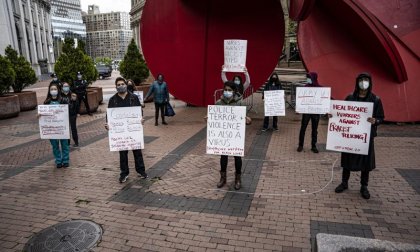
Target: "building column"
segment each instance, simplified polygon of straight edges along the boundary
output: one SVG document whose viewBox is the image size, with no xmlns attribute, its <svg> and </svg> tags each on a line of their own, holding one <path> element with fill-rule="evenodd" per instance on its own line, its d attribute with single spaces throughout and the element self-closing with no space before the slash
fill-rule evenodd
<svg viewBox="0 0 420 252">
<path fill-rule="evenodd" d="M 43 38 L 41 32 L 41 25 L 43 28 L 42 24 L 39 19 L 38 10 L 38 2 L 35 2 L 35 10 L 34 8 L 35 16 L 35 20 L 37 24 L 37 28 L 35 32 L 36 32 L 37 35 L 39 40 L 38 43 L 38 47 L 37 49 L 39 53 L 39 55 L 38 55 L 40 59 L 44 59 L 47 58 L 43 55 L 46 55 L 44 50 L 43 49 L 42 45 L 43 41 Z"/>
<path fill-rule="evenodd" d="M 22 38 L 21 44 L 22 50 L 21 54 L 29 61 L 30 61 L 30 57 L 28 45 L 28 39 L 26 31 L 25 17 L 25 13 L 22 5 L 22 1 L 20 0 L 16 0 L 14 1 L 18 1 L 18 10 L 16 10 L 20 15 L 19 26 Z"/>
<path fill-rule="evenodd" d="M 45 57 L 47 58 L 48 66 L 48 71 L 50 72 L 54 72 L 54 65 L 55 61 L 54 56 L 54 52 L 52 51 L 51 53 L 50 48 L 52 48 L 52 44 L 51 25 L 49 17 L 50 17 L 50 13 L 44 10 L 46 9 L 42 8 L 41 11 L 42 22 L 44 29 L 43 31 L 44 43 L 43 49 L 45 53 L 46 51 Z"/>
<path fill-rule="evenodd" d="M 34 33 L 34 27 L 32 15 L 31 0 L 27 0 L 27 6 L 29 23 L 29 34 L 30 46 L 29 50 L 31 50 L 32 62 L 32 66 L 37 76 L 41 75 L 41 72 L 40 67 L 38 61 L 38 52 L 36 48 L 36 43 Z"/>
</svg>

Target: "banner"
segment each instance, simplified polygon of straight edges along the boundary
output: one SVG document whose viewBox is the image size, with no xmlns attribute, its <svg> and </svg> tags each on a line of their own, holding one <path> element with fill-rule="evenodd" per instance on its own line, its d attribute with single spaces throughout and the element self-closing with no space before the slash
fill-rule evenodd
<svg viewBox="0 0 420 252">
<path fill-rule="evenodd" d="M 41 139 L 70 139 L 69 116 L 68 105 L 64 104 L 58 105 L 38 105 L 38 114 L 40 114 L 39 121 L 40 135 Z"/>
<path fill-rule="evenodd" d="M 273 90 L 271 91 L 264 91 L 264 106 L 265 116 L 285 116 L 285 107 L 284 90 Z"/>
<path fill-rule="evenodd" d="M 206 153 L 209 154 L 234 156 L 244 156 L 245 135 L 246 113 L 246 106 L 228 106 L 208 105 L 207 134 L 207 138 Z"/>
<path fill-rule="evenodd" d="M 107 108 L 107 115 L 109 130 L 109 145 L 111 151 L 120 151 L 129 150 L 144 149 L 144 137 L 142 121 L 142 112 L 140 106 L 133 107 Z"/>
<path fill-rule="evenodd" d="M 324 114 L 329 113 L 330 109 L 330 104 L 331 88 L 327 87 L 296 87 L 296 112 L 306 114 Z"/>
<path fill-rule="evenodd" d="M 361 102 L 345 101 L 331 100 L 331 110 L 332 118 L 329 119 L 327 141 L 326 149 L 335 151 L 366 155 L 368 154 L 371 130 L 371 124 L 366 120 L 373 115 L 373 103 Z"/>
<path fill-rule="evenodd" d="M 139 98 L 140 104 L 144 104 L 144 100 L 143 91 L 134 91 L 133 93 Z"/>
<path fill-rule="evenodd" d="M 222 69 L 226 72 L 244 72 L 244 69 L 246 65 L 247 49 L 247 40 L 224 40 L 224 69 Z"/>
</svg>

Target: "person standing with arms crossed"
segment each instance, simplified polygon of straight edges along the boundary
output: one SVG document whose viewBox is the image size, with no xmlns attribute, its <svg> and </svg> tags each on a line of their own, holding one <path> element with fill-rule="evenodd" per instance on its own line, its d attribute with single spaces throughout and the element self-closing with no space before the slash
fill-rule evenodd
<svg viewBox="0 0 420 252">
<path fill-rule="evenodd" d="M 88 100 L 87 91 L 87 87 L 88 85 L 86 81 L 82 79 L 82 75 L 81 72 L 77 72 L 77 80 L 74 82 L 72 90 L 75 94 L 76 92 L 78 99 L 80 105 L 82 100 L 85 106 L 86 110 L 86 112 L 91 116 L 92 116 L 89 105 Z"/>
</svg>

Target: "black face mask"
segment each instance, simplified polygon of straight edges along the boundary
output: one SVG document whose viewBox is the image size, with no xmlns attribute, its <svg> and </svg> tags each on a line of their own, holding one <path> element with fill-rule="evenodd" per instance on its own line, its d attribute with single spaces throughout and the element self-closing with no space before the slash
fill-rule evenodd
<svg viewBox="0 0 420 252">
<path fill-rule="evenodd" d="M 135 91 L 134 90 L 134 86 L 132 85 L 127 85 L 127 90 L 131 92 Z"/>
</svg>

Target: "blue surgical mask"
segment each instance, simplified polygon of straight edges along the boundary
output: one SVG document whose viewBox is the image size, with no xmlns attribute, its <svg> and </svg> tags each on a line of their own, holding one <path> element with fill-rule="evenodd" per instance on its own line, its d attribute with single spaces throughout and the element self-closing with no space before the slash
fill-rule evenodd
<svg viewBox="0 0 420 252">
<path fill-rule="evenodd" d="M 230 98 L 233 96 L 233 91 L 224 91 L 223 93 L 224 97 L 229 99 Z"/>
<path fill-rule="evenodd" d="M 64 87 L 63 86 L 63 90 L 66 94 L 67 93 L 70 91 L 70 87 L 66 87 L 68 86 Z"/>
<path fill-rule="evenodd" d="M 56 90 L 51 90 L 50 92 L 51 96 L 56 97 L 58 95 L 58 91 Z"/>
<path fill-rule="evenodd" d="M 312 79 L 311 78 L 307 78 L 307 82 L 308 84 L 312 84 Z"/>
<path fill-rule="evenodd" d="M 236 80 L 233 82 L 237 85 L 240 85 L 240 80 Z"/>
</svg>

